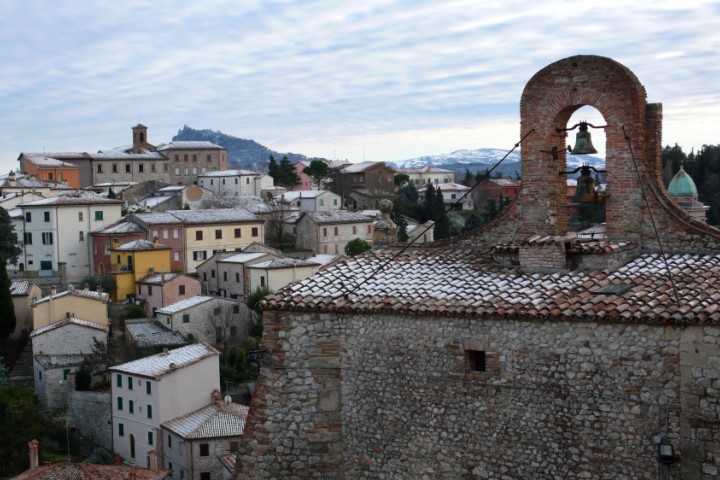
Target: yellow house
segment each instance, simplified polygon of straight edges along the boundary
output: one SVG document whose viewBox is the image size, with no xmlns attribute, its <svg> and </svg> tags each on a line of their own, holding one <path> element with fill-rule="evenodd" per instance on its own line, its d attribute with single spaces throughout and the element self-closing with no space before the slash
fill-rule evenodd
<svg viewBox="0 0 720 480">
<path fill-rule="evenodd" d="M 59 293 L 53 288 L 50 295 L 39 300 L 32 304 L 33 331 L 55 322 L 70 318 L 77 318 L 93 322 L 108 327 L 109 323 L 108 318 L 107 305 L 109 298 L 108 294 L 86 288 L 70 290 Z"/>
<path fill-rule="evenodd" d="M 111 271 L 116 283 L 114 299 L 116 301 L 134 297 L 136 290 L 136 282 L 150 274 L 164 272 L 170 272 L 171 254 L 171 247 L 159 244 L 156 237 L 152 242 L 142 239 L 136 240 L 120 245 L 118 241 L 114 239 L 113 246 L 109 251 L 111 260 Z"/>
</svg>

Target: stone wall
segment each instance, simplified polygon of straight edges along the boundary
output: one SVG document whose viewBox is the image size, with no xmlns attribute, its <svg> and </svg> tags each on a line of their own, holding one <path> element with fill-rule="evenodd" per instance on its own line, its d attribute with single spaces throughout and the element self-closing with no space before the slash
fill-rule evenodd
<svg viewBox="0 0 720 480">
<path fill-rule="evenodd" d="M 76 428 L 83 436 L 104 447 L 112 450 L 112 421 L 111 396 L 109 392 L 73 391 L 70 395 L 68 409 L 68 417 L 70 425 Z"/>
<path fill-rule="evenodd" d="M 609 478 L 618 479 L 661 478 L 713 478 L 720 462 L 720 439 L 717 390 L 720 385 L 720 330 L 711 327 L 482 320 L 461 318 L 312 314 L 265 312 L 265 346 L 273 352 L 261 372 L 244 437 L 241 478 L 432 478 L 455 479 L 542 478 Z M 657 461 L 657 434 L 671 441 L 680 460 L 669 467 Z M 485 372 L 473 371 L 467 350 L 484 351 Z"/>
</svg>

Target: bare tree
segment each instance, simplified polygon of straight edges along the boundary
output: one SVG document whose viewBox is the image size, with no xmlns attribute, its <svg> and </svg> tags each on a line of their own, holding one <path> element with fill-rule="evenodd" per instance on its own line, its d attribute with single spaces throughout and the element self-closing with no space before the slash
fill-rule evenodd
<svg viewBox="0 0 720 480">
<path fill-rule="evenodd" d="M 291 217 L 295 210 L 286 202 L 276 199 L 267 203 L 268 207 L 268 218 L 265 226 L 266 240 L 270 243 L 281 244 L 283 240 L 283 234 L 285 229 L 286 221 Z"/>
<path fill-rule="evenodd" d="M 248 335 L 249 324 L 251 320 L 250 316 L 249 309 L 244 302 L 218 302 L 219 306 L 215 310 L 213 315 L 209 317 L 209 321 L 215 332 L 214 345 L 223 351 L 227 351 L 230 347 L 239 345 Z"/>
</svg>

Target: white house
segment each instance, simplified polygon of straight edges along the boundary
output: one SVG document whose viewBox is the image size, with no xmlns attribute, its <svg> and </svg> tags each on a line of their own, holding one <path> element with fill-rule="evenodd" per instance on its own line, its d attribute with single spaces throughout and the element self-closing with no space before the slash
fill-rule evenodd
<svg viewBox="0 0 720 480">
<path fill-rule="evenodd" d="M 149 466 L 149 452 L 158 448 L 160 424 L 201 408 L 211 402 L 213 392 L 220 389 L 219 372 L 219 352 L 211 346 L 201 343 L 197 343 L 112 367 L 111 366 L 113 429 L 113 449 L 129 462 L 144 466 Z"/>
<path fill-rule="evenodd" d="M 243 432 L 248 413 L 248 407 L 234 403 L 227 403 L 218 398 L 212 403 L 202 408 L 162 424 L 163 448 L 163 466 L 173 470 L 172 480 L 191 479 L 221 480 L 224 472 L 220 457 L 237 452 L 240 438 Z"/>
<path fill-rule="evenodd" d="M 343 254 L 345 246 L 351 239 L 359 238 L 371 243 L 373 238 L 373 219 L 360 213 L 341 210 L 327 212 L 307 212 L 300 217 L 296 224 L 297 246 L 303 248 L 311 250 L 316 254 Z"/>
<path fill-rule="evenodd" d="M 453 210 L 472 210 L 474 204 L 472 195 L 468 195 L 463 198 L 466 193 L 470 191 L 470 188 L 464 185 L 455 183 L 440 183 L 434 185 L 434 188 L 442 192 L 444 204 L 446 209 L 452 207 Z M 424 198 L 427 187 L 419 190 L 419 195 L 421 202 Z"/>
<path fill-rule="evenodd" d="M 268 175 L 248 170 L 235 169 L 233 170 L 225 170 L 203 173 L 198 176 L 198 182 L 200 186 L 214 192 L 221 197 L 224 196 L 236 197 L 241 196 L 252 196 L 261 197 L 263 190 L 270 189 L 274 186 L 273 178 Z"/>
<path fill-rule="evenodd" d="M 253 291 L 259 287 L 266 287 L 273 291 L 276 291 L 285 286 L 293 282 L 307 278 L 317 272 L 321 268 L 321 264 L 310 261 L 291 258 L 279 258 L 253 264 L 249 266 L 250 278 L 250 291 Z"/>
<path fill-rule="evenodd" d="M 291 191 L 280 195 L 275 199 L 292 207 L 299 208 L 300 212 L 317 211 L 328 211 L 341 209 L 341 197 L 333 192 L 326 190 L 309 190 L 305 191 L 299 190 L 297 191 Z"/>
<path fill-rule="evenodd" d="M 122 200 L 109 199 L 90 191 L 77 191 L 21 204 L 23 215 L 18 236 L 23 245 L 23 252 L 18 261 L 18 270 L 36 271 L 39 276 L 51 276 L 56 272 L 66 276 L 67 281 L 77 281 L 91 273 L 92 250 L 89 233 L 117 221 L 121 218 Z"/>
<path fill-rule="evenodd" d="M 418 187 L 431 183 L 436 184 L 454 183 L 455 179 L 455 175 L 454 171 L 431 166 L 428 165 L 420 168 L 415 168 L 397 169 L 397 174 L 407 174 L 409 178 L 409 182 Z"/>
</svg>

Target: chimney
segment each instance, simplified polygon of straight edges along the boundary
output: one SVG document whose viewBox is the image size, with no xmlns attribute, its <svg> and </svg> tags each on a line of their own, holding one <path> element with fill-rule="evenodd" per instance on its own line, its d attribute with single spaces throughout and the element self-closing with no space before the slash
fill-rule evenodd
<svg viewBox="0 0 720 480">
<path fill-rule="evenodd" d="M 148 453 L 149 464 L 148 466 L 149 470 L 153 472 L 157 472 L 159 468 L 159 454 L 158 450 L 153 450 Z M 163 442 L 158 442 L 159 445 Z M 157 431 L 154 432 L 157 434 Z"/>
<path fill-rule="evenodd" d="M 159 241 L 158 237 L 156 235 L 153 239 L 152 247 L 155 249 L 158 247 Z"/>
<path fill-rule="evenodd" d="M 11 187 L 15 187 L 17 186 L 16 181 L 16 177 L 15 172 L 11 170 L 8 177 L 8 186 Z"/>
<path fill-rule="evenodd" d="M 97 283 L 96 288 L 97 293 L 102 293 L 102 288 L 100 284 L 98 284 Z"/>
<path fill-rule="evenodd" d="M 85 291 L 89 291 L 89 285 L 88 283 L 84 283 L 83 287 Z"/>
<path fill-rule="evenodd" d="M 50 290 L 50 295 L 51 297 L 56 295 L 57 293 L 57 288 L 56 286 L 52 286 Z"/>
<path fill-rule="evenodd" d="M 113 249 L 117 249 L 119 246 L 119 240 L 117 238 L 113 238 L 112 243 L 112 247 Z"/>
<path fill-rule="evenodd" d="M 117 453 L 115 453 L 114 456 L 114 465 L 118 466 L 121 465 L 122 461 L 121 456 Z"/>
<path fill-rule="evenodd" d="M 39 444 L 38 440 L 34 439 L 28 443 L 29 453 L 30 469 L 36 468 L 39 464 L 39 460 L 38 449 Z"/>
</svg>

